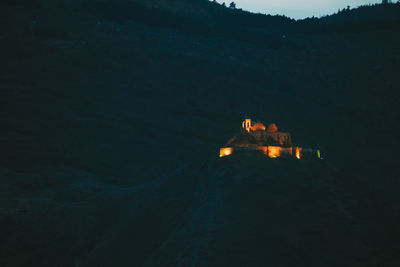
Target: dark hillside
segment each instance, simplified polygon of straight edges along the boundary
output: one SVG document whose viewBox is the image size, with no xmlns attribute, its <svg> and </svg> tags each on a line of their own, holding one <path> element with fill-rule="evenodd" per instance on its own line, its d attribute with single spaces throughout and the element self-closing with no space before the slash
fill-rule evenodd
<svg viewBox="0 0 400 267">
<path fill-rule="evenodd" d="M 359 22 L 343 14 L 332 16 L 331 29 L 317 28 L 330 18 L 297 23 L 286 18 L 257 15 L 223 8 L 207 1 L 145 2 L 73 1 L 43 1 L 2 1 L 0 12 L 0 141 L 0 266 L 80 266 L 158 266 L 195 265 L 208 266 L 398 266 L 400 166 L 398 156 L 399 104 L 400 28 L 384 26 L 351 31 L 335 30 L 336 25 L 355 25 Z M 257 154 L 240 154 L 218 159 L 218 148 L 239 131 L 242 116 L 248 114 L 268 123 L 275 122 L 281 130 L 291 132 L 295 144 L 321 149 L 324 161 L 292 161 L 281 159 L 268 159 Z M 368 7 L 384 13 L 398 12 L 398 6 L 392 5 L 382 10 L 380 6 Z M 239 25 L 243 21 L 249 21 L 238 29 L 227 25 Z M 265 21 L 265 26 L 258 25 L 257 20 Z"/>
<path fill-rule="evenodd" d="M 11 22 L 17 20 L 11 14 L 15 12 L 25 13 L 24 19 L 30 18 L 35 22 L 40 19 L 40 23 L 34 25 L 26 26 L 25 30 L 34 31 L 36 36 L 50 34 L 59 39 L 79 38 L 92 32 L 93 19 L 99 19 L 121 24 L 130 21 L 155 27 L 179 30 L 187 34 L 220 37 L 240 40 L 253 43 L 261 43 L 270 47 L 280 47 L 287 46 L 296 47 L 289 41 L 280 39 L 282 30 L 294 22 L 286 17 L 257 15 L 238 10 L 233 10 L 205 0 L 192 1 L 184 0 L 179 0 L 167 2 L 163 1 L 131 1 L 127 0 L 109 1 L 88 0 L 69 3 L 60 0 L 56 1 L 38 0 L 32 1 L 29 5 L 14 3 L 4 4 L 6 8 L 2 11 L 5 18 L 9 18 L 7 22 L 9 30 L 22 22 Z M 279 31 L 275 28 L 279 25 Z"/>
<path fill-rule="evenodd" d="M 397 30 L 400 26 L 400 3 L 395 4 L 390 4 L 367 6 L 362 6 L 355 9 L 343 9 L 332 15 L 319 18 L 308 18 L 300 21 L 301 29 L 303 30 L 315 32 L 361 32 L 378 30 L 383 29 L 392 29 Z"/>
<path fill-rule="evenodd" d="M 397 4 L 387 4 L 383 5 L 381 4 L 365 6 L 361 6 L 355 9 L 344 9 L 337 13 L 333 15 L 324 17 L 320 20 L 331 23 L 338 22 L 354 22 L 358 23 L 363 22 L 389 21 L 394 21 L 399 20 L 400 4 L 396 3 Z"/>
</svg>

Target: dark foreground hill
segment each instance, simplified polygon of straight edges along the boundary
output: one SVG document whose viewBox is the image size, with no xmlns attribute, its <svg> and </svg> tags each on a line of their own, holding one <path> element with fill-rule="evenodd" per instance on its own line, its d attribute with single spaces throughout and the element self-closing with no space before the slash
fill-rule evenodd
<svg viewBox="0 0 400 267">
<path fill-rule="evenodd" d="M 399 30 L 387 21 L 378 27 L 364 27 L 346 31 L 341 28 L 319 28 L 323 21 L 297 23 L 281 17 L 286 23 L 270 26 L 271 17 L 256 16 L 267 26 L 253 27 L 250 22 L 237 32 L 223 26 L 212 29 L 212 19 L 197 19 L 195 26 L 182 27 L 188 16 L 159 7 L 157 13 L 180 22 L 166 26 L 157 22 L 160 16 L 140 17 L 141 12 L 157 12 L 146 5 L 129 18 L 120 20 L 107 13 L 108 6 L 60 2 L 10 2 L 1 9 L 0 56 L 0 141 L 0 260 L 1 266 L 109 266 L 156 265 L 339 266 L 398 266 L 399 176 L 398 144 L 400 39 Z M 238 131 L 243 114 L 252 115 L 267 123 L 274 122 L 283 130 L 290 132 L 296 144 L 321 149 L 325 161 L 319 162 L 268 160 L 257 155 L 235 155 L 231 158 L 217 159 L 219 146 Z M 244 20 L 239 11 L 225 10 L 231 24 Z M 354 25 L 354 19 L 341 20 L 346 25 Z"/>
</svg>

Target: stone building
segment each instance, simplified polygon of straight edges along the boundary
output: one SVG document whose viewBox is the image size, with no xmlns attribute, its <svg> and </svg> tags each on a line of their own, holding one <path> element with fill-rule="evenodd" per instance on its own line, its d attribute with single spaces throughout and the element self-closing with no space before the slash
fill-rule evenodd
<svg viewBox="0 0 400 267">
<path fill-rule="evenodd" d="M 249 118 L 245 118 L 242 123 L 241 135 L 236 136 L 228 141 L 227 145 L 233 145 L 241 147 L 256 145 L 269 146 L 267 145 L 288 146 L 286 147 L 292 146 L 291 136 L 290 133 L 280 132 L 277 127 L 275 123 L 270 124 L 268 128 L 264 127 L 266 126 L 260 122 L 254 122 Z"/>
</svg>

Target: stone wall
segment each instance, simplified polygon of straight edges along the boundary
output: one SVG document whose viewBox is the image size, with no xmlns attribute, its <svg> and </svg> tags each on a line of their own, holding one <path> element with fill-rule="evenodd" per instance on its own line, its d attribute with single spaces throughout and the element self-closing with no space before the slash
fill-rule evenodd
<svg viewBox="0 0 400 267">
<path fill-rule="evenodd" d="M 251 132 L 250 135 L 253 139 L 254 138 L 257 143 L 261 143 L 267 145 L 273 145 L 288 146 L 292 145 L 291 137 L 290 133 L 279 132 L 275 132 L 259 131 L 254 131 L 256 132 Z"/>
</svg>

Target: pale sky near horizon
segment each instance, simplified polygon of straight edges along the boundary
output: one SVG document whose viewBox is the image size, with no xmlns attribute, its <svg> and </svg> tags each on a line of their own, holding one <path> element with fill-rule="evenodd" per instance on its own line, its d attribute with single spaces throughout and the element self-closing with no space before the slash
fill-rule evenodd
<svg viewBox="0 0 400 267">
<path fill-rule="evenodd" d="M 220 3 L 224 2 L 228 5 L 232 1 L 236 3 L 237 7 L 251 12 L 269 14 L 274 15 L 278 14 L 297 19 L 300 19 L 313 16 L 318 17 L 329 14 L 335 13 L 338 9 L 342 9 L 348 6 L 352 8 L 367 4 L 373 4 L 383 2 L 378 0 L 308 0 L 216 0 Z"/>
</svg>

